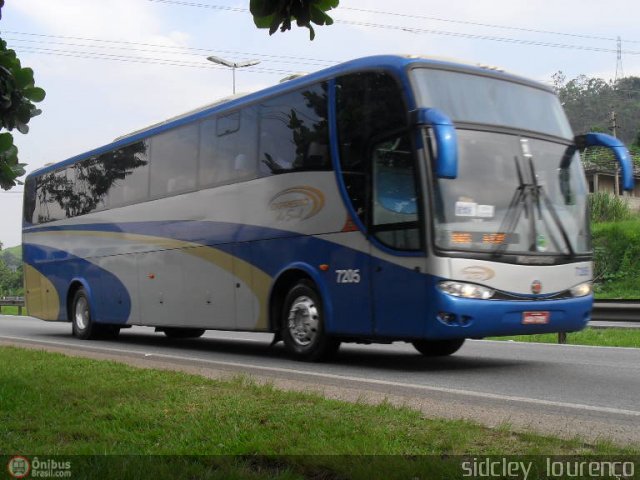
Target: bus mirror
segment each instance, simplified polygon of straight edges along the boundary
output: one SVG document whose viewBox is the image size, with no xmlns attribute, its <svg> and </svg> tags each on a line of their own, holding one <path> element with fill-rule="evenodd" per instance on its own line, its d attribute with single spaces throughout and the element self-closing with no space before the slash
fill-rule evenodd
<svg viewBox="0 0 640 480">
<path fill-rule="evenodd" d="M 435 173 L 438 178 L 456 179 L 457 175 L 458 165 L 458 150 L 456 129 L 453 123 L 449 117 L 437 109 L 430 108 L 428 109 L 421 109 L 413 112 L 415 124 L 431 127 L 435 143 L 434 148 L 434 165 Z"/>
<path fill-rule="evenodd" d="M 625 145 L 617 138 L 607 134 L 599 133 L 589 133 L 582 135 L 575 136 L 575 142 L 579 149 L 583 149 L 587 147 L 594 146 L 606 147 L 612 150 L 615 157 L 621 168 L 622 184 L 624 190 L 630 191 L 634 189 L 633 166 L 629 152 Z"/>
</svg>

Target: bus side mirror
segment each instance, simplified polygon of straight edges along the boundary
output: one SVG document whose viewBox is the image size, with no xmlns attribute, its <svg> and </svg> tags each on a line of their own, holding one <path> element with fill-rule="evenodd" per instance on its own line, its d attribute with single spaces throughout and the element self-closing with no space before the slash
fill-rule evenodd
<svg viewBox="0 0 640 480">
<path fill-rule="evenodd" d="M 624 190 L 629 191 L 633 190 L 634 186 L 633 171 L 633 166 L 629 152 L 625 145 L 617 138 L 607 134 L 599 133 L 589 133 L 582 135 L 575 136 L 575 143 L 580 150 L 590 146 L 599 146 L 611 149 L 621 168 L 622 184 Z"/>
<path fill-rule="evenodd" d="M 429 126 L 433 132 L 435 142 L 434 149 L 434 165 L 435 173 L 438 178 L 442 178 L 453 179 L 457 178 L 458 162 L 458 150 L 457 135 L 455 127 L 450 118 L 439 110 L 433 108 L 421 109 L 412 112 L 414 125 Z"/>
</svg>

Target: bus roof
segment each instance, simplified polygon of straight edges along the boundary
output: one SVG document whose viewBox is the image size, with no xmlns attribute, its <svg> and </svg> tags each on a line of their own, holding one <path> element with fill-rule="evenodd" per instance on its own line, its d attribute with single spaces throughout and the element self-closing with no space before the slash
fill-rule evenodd
<svg viewBox="0 0 640 480">
<path fill-rule="evenodd" d="M 472 64 L 450 59 L 409 55 L 377 55 L 352 60 L 283 82 L 249 94 L 240 94 L 225 98 L 196 109 L 118 137 L 110 143 L 59 162 L 45 166 L 30 173 L 26 179 L 53 171 L 93 156 L 98 155 L 143 139 L 166 130 L 203 118 L 220 111 L 231 110 L 283 93 L 338 76 L 363 70 L 382 69 L 396 73 L 400 78 L 408 68 L 422 65 L 426 67 L 459 71 L 494 77 L 500 79 L 528 85 L 542 90 L 553 91 L 549 86 L 501 70 L 497 68 L 478 64 Z"/>
</svg>

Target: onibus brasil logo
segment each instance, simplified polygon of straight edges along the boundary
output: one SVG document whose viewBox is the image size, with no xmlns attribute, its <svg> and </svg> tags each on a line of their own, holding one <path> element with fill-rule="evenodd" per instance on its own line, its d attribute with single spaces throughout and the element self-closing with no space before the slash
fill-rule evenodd
<svg viewBox="0 0 640 480">
<path fill-rule="evenodd" d="M 20 456 L 13 456 L 9 461 L 7 467 L 9 473 L 11 477 L 21 479 L 26 477 L 30 473 L 31 467 L 29 461 L 26 457 Z"/>
<path fill-rule="evenodd" d="M 71 461 L 62 461 L 54 459 L 48 459 L 42 460 L 35 456 L 32 460 L 20 455 L 15 455 L 9 461 L 6 467 L 11 478 L 22 479 L 30 475 L 33 478 L 71 478 Z"/>
</svg>

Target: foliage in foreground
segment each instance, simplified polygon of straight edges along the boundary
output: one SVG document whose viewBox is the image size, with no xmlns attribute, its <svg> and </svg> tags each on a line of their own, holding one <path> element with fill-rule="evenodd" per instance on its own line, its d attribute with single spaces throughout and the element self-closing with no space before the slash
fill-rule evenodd
<svg viewBox="0 0 640 480">
<path fill-rule="evenodd" d="M 270 36 L 279 29 L 282 32 L 289 31 L 294 20 L 299 27 L 305 27 L 309 29 L 310 37 L 312 41 L 315 37 L 315 32 L 312 23 L 320 26 L 333 24 L 333 20 L 326 12 L 338 6 L 340 0 L 250 0 L 250 11 L 254 18 L 255 25 L 259 28 L 268 28 Z"/>
<path fill-rule="evenodd" d="M 33 103 L 43 101 L 45 94 L 45 90 L 35 86 L 33 72 L 31 68 L 23 68 L 14 50 L 8 48 L 6 42 L 0 38 L 0 188 L 7 190 L 18 184 L 16 179 L 25 173 L 24 164 L 18 162 L 18 148 L 13 144 L 13 136 L 7 132 L 2 132 L 3 129 L 10 131 L 15 129 L 24 134 L 29 130 L 28 124 L 31 118 L 42 113 Z M 0 0 L 0 19 L 2 9 L 5 0 Z"/>
</svg>

